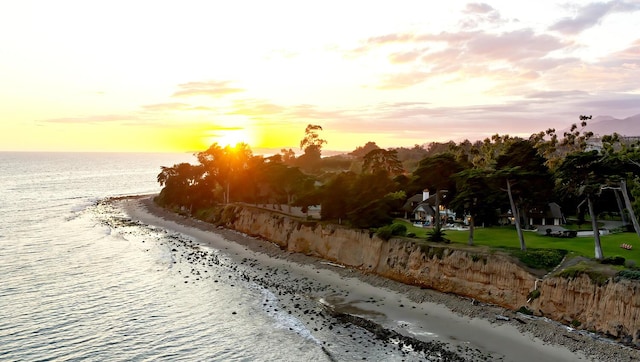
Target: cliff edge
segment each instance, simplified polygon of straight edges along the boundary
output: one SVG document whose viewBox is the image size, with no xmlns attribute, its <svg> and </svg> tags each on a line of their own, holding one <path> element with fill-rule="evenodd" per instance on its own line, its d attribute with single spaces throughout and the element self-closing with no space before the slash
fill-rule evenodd
<svg viewBox="0 0 640 362">
<path fill-rule="evenodd" d="M 640 347 L 640 282 L 628 280 L 618 280 L 612 277 L 596 282 L 585 273 L 569 277 L 556 273 L 540 278 L 510 256 L 500 252 L 447 244 L 419 244 L 410 239 L 396 238 L 386 241 L 367 231 L 312 221 L 305 221 L 285 215 L 245 205 L 227 205 L 211 221 L 225 227 L 267 240 L 278 245 L 284 250 L 318 257 L 369 273 L 375 274 L 404 283 L 468 297 L 514 310 L 523 308 L 534 315 L 543 316 L 582 329 L 601 333 L 630 345 Z"/>
</svg>

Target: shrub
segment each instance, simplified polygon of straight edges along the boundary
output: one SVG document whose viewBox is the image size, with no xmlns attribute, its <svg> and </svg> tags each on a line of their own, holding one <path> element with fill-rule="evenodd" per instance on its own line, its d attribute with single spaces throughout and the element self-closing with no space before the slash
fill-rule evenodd
<svg viewBox="0 0 640 362">
<path fill-rule="evenodd" d="M 602 286 L 607 283 L 609 277 L 601 272 L 589 268 L 589 266 L 583 263 L 580 263 L 565 269 L 558 273 L 557 276 L 569 279 L 573 279 L 581 275 L 586 274 L 590 279 L 594 283 L 599 286 Z"/>
<path fill-rule="evenodd" d="M 392 230 L 390 226 L 385 226 L 377 229 L 376 234 L 378 237 L 386 241 L 388 241 L 392 236 Z"/>
<path fill-rule="evenodd" d="M 567 250 L 555 249 L 530 249 L 525 251 L 515 250 L 511 253 L 527 266 L 536 269 L 540 269 L 551 270 L 559 264 L 567 253 Z"/>
<path fill-rule="evenodd" d="M 581 324 L 581 322 L 575 319 L 574 318 L 571 322 L 571 324 L 574 328 L 578 328 Z"/>
<path fill-rule="evenodd" d="M 527 300 L 534 300 L 538 298 L 541 294 L 540 290 L 536 289 L 528 293 Z"/>
<path fill-rule="evenodd" d="M 615 279 L 621 279 L 619 278 L 634 280 L 640 280 L 640 270 L 622 270 L 617 273 L 616 277 L 618 277 Z"/>
<path fill-rule="evenodd" d="M 427 232 L 427 239 L 428 241 L 437 242 L 449 242 L 449 240 L 445 237 L 445 233 L 442 229 L 441 227 L 436 227 L 431 230 Z"/>
<path fill-rule="evenodd" d="M 526 306 L 522 306 L 516 311 L 519 313 L 527 315 L 533 315 L 533 311 L 532 311 L 528 308 Z"/>
<path fill-rule="evenodd" d="M 376 235 L 387 242 L 392 236 L 407 236 L 407 229 L 405 225 L 401 224 L 390 224 L 392 225 L 387 225 L 376 229 Z"/>
<path fill-rule="evenodd" d="M 406 236 L 407 234 L 407 227 L 403 224 L 396 223 L 391 225 L 391 229 L 392 235 L 397 236 Z"/>
<path fill-rule="evenodd" d="M 634 260 L 626 260 L 625 265 L 625 267 L 631 269 L 635 269 L 636 267 L 636 261 Z"/>
<path fill-rule="evenodd" d="M 615 257 L 610 257 L 604 258 L 601 262 L 601 264 L 620 265 L 624 265 L 625 261 L 625 258 L 620 256 L 613 256 Z"/>
</svg>

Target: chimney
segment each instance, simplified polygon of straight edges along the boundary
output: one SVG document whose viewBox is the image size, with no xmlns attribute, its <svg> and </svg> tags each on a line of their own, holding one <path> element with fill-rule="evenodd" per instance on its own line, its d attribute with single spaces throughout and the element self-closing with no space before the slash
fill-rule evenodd
<svg viewBox="0 0 640 362">
<path fill-rule="evenodd" d="M 428 189 L 424 189 L 423 192 L 423 201 L 426 201 L 430 196 L 429 190 Z"/>
</svg>

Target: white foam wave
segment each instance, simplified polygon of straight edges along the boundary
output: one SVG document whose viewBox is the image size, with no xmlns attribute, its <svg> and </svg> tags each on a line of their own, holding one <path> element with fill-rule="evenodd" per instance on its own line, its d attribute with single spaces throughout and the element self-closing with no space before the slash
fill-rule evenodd
<svg viewBox="0 0 640 362">
<path fill-rule="evenodd" d="M 279 306 L 278 299 L 270 290 L 259 287 L 263 297 L 263 304 L 268 315 L 274 319 L 276 328 L 292 330 L 299 335 L 315 343 L 320 345 L 321 343 L 301 321 L 292 315 L 284 312 L 282 310 Z"/>
</svg>

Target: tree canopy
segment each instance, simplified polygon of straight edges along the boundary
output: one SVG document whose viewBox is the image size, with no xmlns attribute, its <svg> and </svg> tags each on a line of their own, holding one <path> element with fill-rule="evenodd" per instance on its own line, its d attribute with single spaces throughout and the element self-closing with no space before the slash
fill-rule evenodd
<svg viewBox="0 0 640 362">
<path fill-rule="evenodd" d="M 615 134 L 602 137 L 601 148 L 589 150 L 593 135 L 583 131 L 586 120 L 582 119 L 580 126 L 575 125 L 560 139 L 553 129 L 534 134 L 528 139 L 497 134 L 480 141 L 433 143 L 425 147 L 383 149 L 370 141 L 350 154 L 321 158 L 321 149 L 328 142 L 320 137 L 321 126 L 309 124 L 299 146 L 306 152 L 298 157 L 291 149 L 266 157 L 254 155 L 247 144 L 223 147 L 215 143 L 205 150 L 195 154 L 198 164 L 183 163 L 161 168 L 157 180 L 163 188 L 159 196 L 159 202 L 193 213 L 216 205 L 237 202 L 299 206 L 306 210 L 313 205 L 320 205 L 322 219 L 362 228 L 379 227 L 391 222 L 394 217 L 404 216 L 402 205 L 411 197 L 427 189 L 435 196 L 435 211 L 444 206 L 454 210 L 458 218 L 470 224 L 469 244 L 473 244 L 473 227 L 479 223 L 487 226 L 499 223 L 501 213 L 511 210 L 522 250 L 526 248 L 521 224 L 528 228 L 530 210 L 544 210 L 549 202 L 556 200 L 572 211 L 579 205 L 587 205 L 595 231 L 598 213 L 614 211 L 631 220 L 640 238 L 640 227 L 635 216 L 640 206 L 640 143 Z M 602 257 L 597 234 L 594 241 L 597 259 Z M 440 226 L 440 217 L 435 217 L 435 225 Z"/>
</svg>

